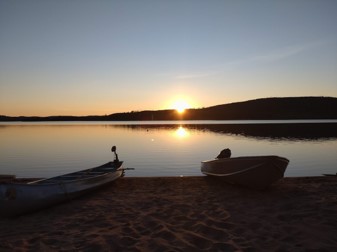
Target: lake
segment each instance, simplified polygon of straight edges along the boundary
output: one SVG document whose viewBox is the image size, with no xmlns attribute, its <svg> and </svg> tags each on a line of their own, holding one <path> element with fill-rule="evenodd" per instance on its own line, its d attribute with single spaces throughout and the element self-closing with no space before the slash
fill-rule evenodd
<svg viewBox="0 0 337 252">
<path fill-rule="evenodd" d="M 310 120 L 302 121 L 190 121 L 112 122 L 78 122 L 0 123 L 0 174 L 14 174 L 20 177 L 49 177 L 100 165 L 113 159 L 111 151 L 112 145 L 116 145 L 120 160 L 124 160 L 124 167 L 134 167 L 135 171 L 127 171 L 126 175 L 131 177 L 150 176 L 201 176 L 200 167 L 200 161 L 214 158 L 223 148 L 230 148 L 233 156 L 268 155 L 278 155 L 288 158 L 290 162 L 285 174 L 286 177 L 301 176 L 319 176 L 325 173 L 337 173 L 337 120 L 320 121 Z"/>
</svg>

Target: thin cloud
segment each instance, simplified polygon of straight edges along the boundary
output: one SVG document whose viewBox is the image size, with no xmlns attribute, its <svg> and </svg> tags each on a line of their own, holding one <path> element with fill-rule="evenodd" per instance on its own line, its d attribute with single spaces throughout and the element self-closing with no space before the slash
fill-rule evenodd
<svg viewBox="0 0 337 252">
<path fill-rule="evenodd" d="M 252 60 L 257 61 L 261 61 L 270 62 L 277 61 L 294 56 L 305 51 L 307 51 L 322 45 L 326 43 L 324 42 L 312 42 L 314 43 L 310 43 L 302 45 L 290 46 L 286 47 L 281 50 L 271 53 L 268 55 L 261 56 L 254 59 Z"/>
<path fill-rule="evenodd" d="M 204 78 L 215 75 L 220 74 L 227 70 L 243 65 L 248 64 L 271 63 L 287 59 L 297 55 L 303 52 L 325 45 L 329 43 L 329 41 L 323 40 L 318 40 L 320 41 L 315 41 L 300 45 L 296 45 L 288 46 L 271 51 L 243 59 L 235 60 L 226 63 L 222 65 L 215 66 L 199 71 L 175 75 L 172 77 L 175 79 L 180 79 L 178 80 L 187 79 L 193 79 Z"/>
<path fill-rule="evenodd" d="M 313 42 L 308 43 L 301 45 L 295 45 L 289 46 L 259 55 L 250 57 L 250 58 L 234 61 L 227 63 L 226 66 L 235 65 L 239 65 L 249 63 L 269 63 L 279 61 L 284 59 L 289 58 L 305 51 L 307 51 L 320 46 L 327 44 L 327 41 L 315 41 Z"/>
</svg>

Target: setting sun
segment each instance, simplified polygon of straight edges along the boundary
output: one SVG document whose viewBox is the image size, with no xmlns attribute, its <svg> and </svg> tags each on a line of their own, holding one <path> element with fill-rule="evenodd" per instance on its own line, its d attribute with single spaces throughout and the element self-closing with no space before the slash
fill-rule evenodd
<svg viewBox="0 0 337 252">
<path fill-rule="evenodd" d="M 179 101 L 174 102 L 173 107 L 178 113 L 183 113 L 186 109 L 190 107 L 190 106 L 186 101 L 182 100 L 177 100 Z"/>
</svg>

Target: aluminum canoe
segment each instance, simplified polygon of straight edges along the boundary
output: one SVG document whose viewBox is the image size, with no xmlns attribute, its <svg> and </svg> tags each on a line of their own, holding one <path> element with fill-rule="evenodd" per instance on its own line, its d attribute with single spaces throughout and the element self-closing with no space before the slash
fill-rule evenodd
<svg viewBox="0 0 337 252">
<path fill-rule="evenodd" d="M 0 183 L 0 216 L 12 216 L 34 211 L 43 208 L 51 206 L 70 199 L 96 189 L 109 183 L 119 178 L 124 174 L 124 170 L 122 166 L 123 162 L 121 161 L 113 161 L 94 168 L 79 171 L 46 179 L 38 180 L 26 184 L 14 183 Z"/>
</svg>

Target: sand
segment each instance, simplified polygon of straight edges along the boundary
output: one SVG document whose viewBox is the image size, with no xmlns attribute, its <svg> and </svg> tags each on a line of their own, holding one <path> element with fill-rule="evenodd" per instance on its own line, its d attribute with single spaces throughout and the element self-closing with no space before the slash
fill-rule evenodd
<svg viewBox="0 0 337 252">
<path fill-rule="evenodd" d="M 337 177 L 284 178 L 265 191 L 255 191 L 223 183 L 215 179 L 202 177 L 150 178 L 122 178 L 101 190 L 63 204 L 12 219 L 0 218 L 0 251 L 172 251 L 337 251 Z"/>
</svg>

